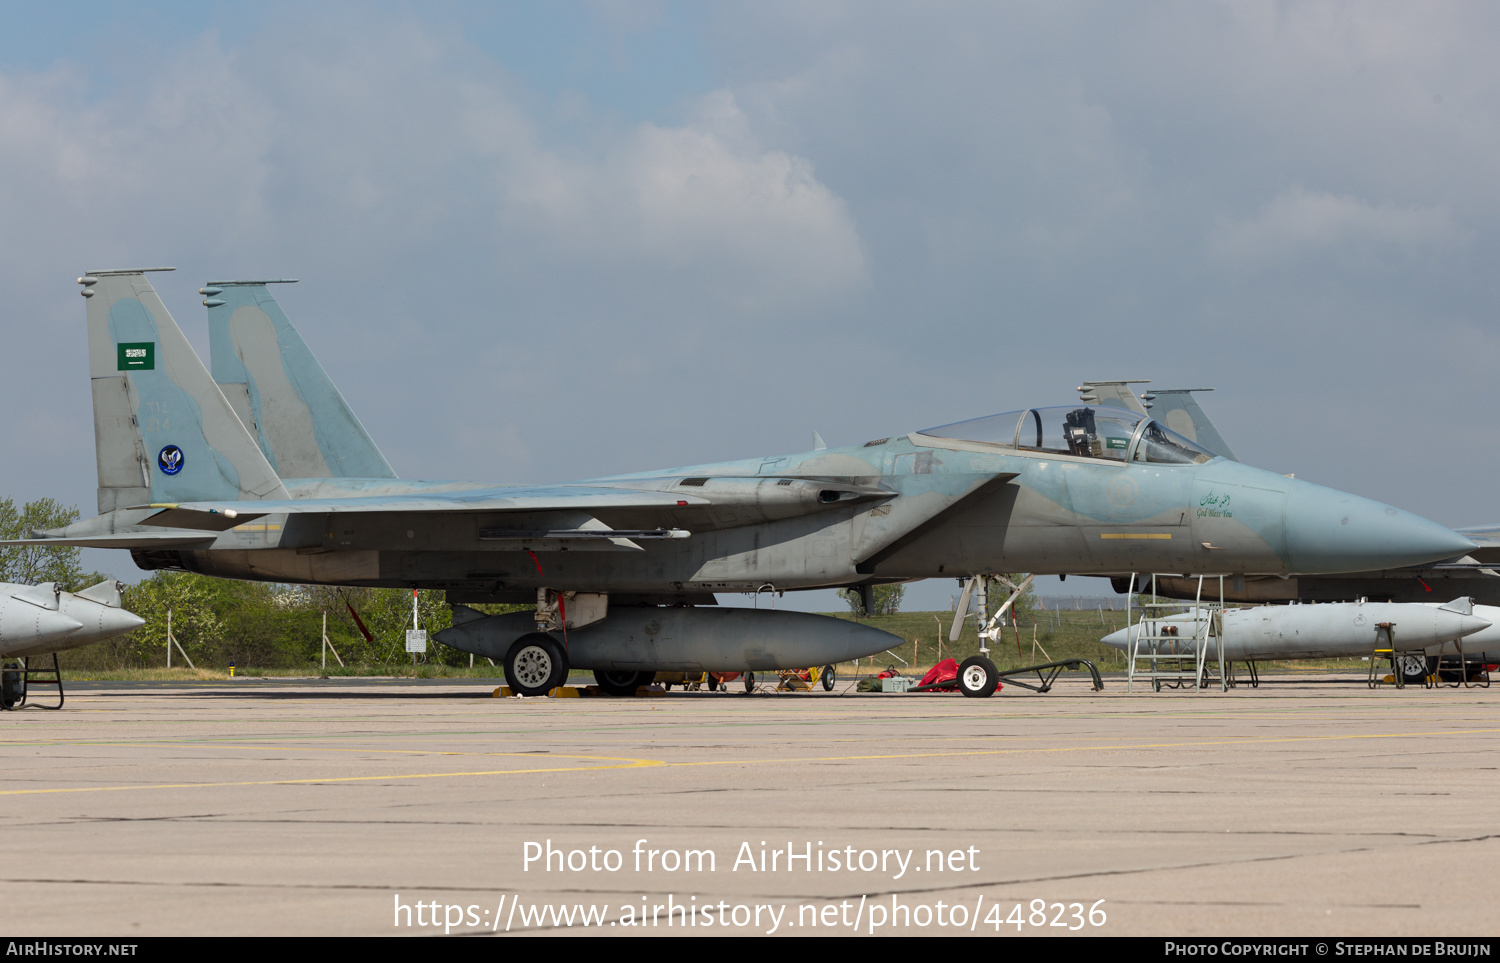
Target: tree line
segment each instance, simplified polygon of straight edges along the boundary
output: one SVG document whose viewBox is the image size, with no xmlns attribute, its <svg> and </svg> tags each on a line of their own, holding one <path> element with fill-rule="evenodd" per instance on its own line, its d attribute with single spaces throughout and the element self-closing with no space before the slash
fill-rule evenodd
<svg viewBox="0 0 1500 963">
<path fill-rule="evenodd" d="M 165 665 L 169 611 L 172 635 L 196 664 L 221 668 L 230 664 L 268 668 L 295 668 L 321 663 L 324 613 L 330 642 L 347 665 L 409 664 L 404 633 L 413 626 L 412 590 L 291 585 L 212 578 L 191 573 L 159 570 L 124 590 L 123 607 L 144 619 L 146 624 L 128 635 L 62 653 L 64 665 L 76 668 L 143 668 Z M 112 576 L 82 570 L 80 549 L 43 546 L 0 546 L 0 581 L 32 585 L 56 581 L 64 591 L 78 591 Z M 17 507 L 13 499 L 0 499 L 0 539 L 29 539 L 36 531 L 61 527 L 78 520 L 80 512 L 46 497 Z M 432 634 L 451 625 L 451 610 L 441 591 L 417 592 L 417 627 L 430 633 L 426 662 L 467 666 L 470 654 L 432 642 Z M 475 606 L 491 613 L 523 609 L 527 606 Z M 174 665 L 183 661 L 174 653 Z"/>
</svg>

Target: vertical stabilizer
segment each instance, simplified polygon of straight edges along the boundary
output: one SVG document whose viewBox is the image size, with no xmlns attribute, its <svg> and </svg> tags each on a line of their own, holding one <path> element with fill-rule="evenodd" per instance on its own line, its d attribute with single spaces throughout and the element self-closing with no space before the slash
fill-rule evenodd
<svg viewBox="0 0 1500 963">
<path fill-rule="evenodd" d="M 80 280 L 87 303 L 88 340 L 95 423 L 100 514 L 122 508 L 183 501 L 288 498 L 286 490 L 145 277 L 147 269 L 91 272 Z"/>
<path fill-rule="evenodd" d="M 1147 392 L 1142 397 L 1152 417 L 1173 431 L 1232 461 L 1239 460 L 1193 397 L 1193 391 L 1212 391 L 1208 388 L 1192 389 L 1166 389 Z"/>
<path fill-rule="evenodd" d="M 215 380 L 278 473 L 284 478 L 395 478 L 395 473 L 327 374 L 270 293 L 267 285 L 292 281 L 211 281 L 201 290 L 209 317 L 212 374 Z"/>
<path fill-rule="evenodd" d="M 1146 409 L 1134 393 L 1128 386 L 1137 383 L 1144 384 L 1150 382 L 1138 379 L 1119 381 L 1096 381 L 1086 382 L 1077 388 L 1083 401 L 1088 404 L 1094 404 L 1121 408 L 1145 414 Z"/>
</svg>

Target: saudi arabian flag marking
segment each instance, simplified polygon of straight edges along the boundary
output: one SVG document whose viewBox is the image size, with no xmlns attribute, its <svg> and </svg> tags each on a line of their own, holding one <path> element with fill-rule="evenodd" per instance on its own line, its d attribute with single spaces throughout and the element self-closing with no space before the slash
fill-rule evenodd
<svg viewBox="0 0 1500 963">
<path fill-rule="evenodd" d="M 118 343 L 117 348 L 118 370 L 154 370 L 154 350 L 155 346 L 153 342 L 142 342 L 138 343 Z"/>
</svg>

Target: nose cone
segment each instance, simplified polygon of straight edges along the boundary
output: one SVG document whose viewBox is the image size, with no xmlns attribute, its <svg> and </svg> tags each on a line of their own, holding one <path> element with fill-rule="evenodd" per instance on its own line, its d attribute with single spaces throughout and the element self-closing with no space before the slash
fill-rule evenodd
<svg viewBox="0 0 1500 963">
<path fill-rule="evenodd" d="M 1101 641 L 1105 644 L 1120 650 L 1128 649 L 1130 628 L 1127 627 L 1108 634 Z"/>
<path fill-rule="evenodd" d="M 145 620 L 131 612 L 121 609 L 109 608 L 101 618 L 100 623 L 101 630 L 105 633 L 104 637 L 111 637 L 131 631 L 145 624 Z"/>
<path fill-rule="evenodd" d="M 1477 547 L 1475 543 L 1449 529 L 1421 517 L 1375 501 L 1307 483 L 1298 483 L 1288 487 L 1286 509 L 1287 562 L 1293 574 L 1326 574 L 1369 571 L 1423 564 L 1465 554 Z"/>
<path fill-rule="evenodd" d="M 81 620 L 83 627 L 67 640 L 67 648 L 89 644 L 120 635 L 146 624 L 142 618 L 124 609 L 99 603 L 85 597 L 65 595 L 60 600 L 67 614 Z"/>
<path fill-rule="evenodd" d="M 1457 615 L 1452 637 L 1457 638 L 1467 637 L 1490 627 L 1492 623 L 1485 619 L 1475 615 Z"/>
</svg>

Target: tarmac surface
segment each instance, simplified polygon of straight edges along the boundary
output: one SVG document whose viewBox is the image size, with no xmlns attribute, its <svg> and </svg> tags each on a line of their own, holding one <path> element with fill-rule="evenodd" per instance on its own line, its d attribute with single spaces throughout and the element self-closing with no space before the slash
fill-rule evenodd
<svg viewBox="0 0 1500 963">
<path fill-rule="evenodd" d="M 1266 679 L 1258 690 L 1126 694 L 1118 677 L 1097 694 L 1072 673 L 1045 696 L 1011 688 L 989 701 L 951 695 L 807 694 L 679 693 L 631 699 L 495 699 L 482 681 L 335 680 L 72 684 L 64 710 L 0 714 L 6 773 L 0 784 L 0 902 L 11 936 L 284 935 L 580 934 L 969 935 L 1288 935 L 1454 937 L 1494 933 L 1500 689 L 1368 690 L 1362 680 Z"/>
</svg>

